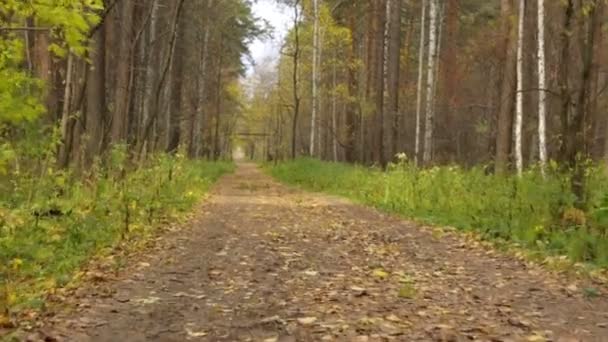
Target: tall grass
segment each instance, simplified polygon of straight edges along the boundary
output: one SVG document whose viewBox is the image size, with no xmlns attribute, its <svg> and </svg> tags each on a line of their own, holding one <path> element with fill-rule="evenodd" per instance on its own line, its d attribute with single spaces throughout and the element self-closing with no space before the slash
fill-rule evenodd
<svg viewBox="0 0 608 342">
<path fill-rule="evenodd" d="M 75 272 L 89 258 L 123 241 L 143 241 L 162 222 L 172 219 L 189 210 L 201 197 L 219 176 L 232 170 L 233 164 L 221 162 L 189 161 L 179 156 L 158 155 L 148 161 L 144 166 L 136 168 L 128 166 L 128 159 L 124 150 L 114 150 L 106 167 L 95 166 L 87 175 L 74 175 L 51 167 L 41 168 L 35 172 L 14 172 L 1 180 L 0 187 L 4 190 L 0 194 L 0 315 L 9 308 L 14 310 L 41 305 L 40 295 L 46 291 L 70 282 Z"/>
<path fill-rule="evenodd" d="M 574 262 L 590 262 L 603 267 L 608 266 L 607 207 L 608 179 L 600 168 L 590 168 L 587 177 L 587 192 L 589 208 L 586 212 L 574 209 L 575 198 L 570 189 L 569 177 L 557 171 L 556 166 L 544 179 L 538 170 L 529 170 L 521 177 L 487 174 L 482 167 L 467 169 L 456 167 L 436 167 L 429 169 L 420 169 L 406 162 L 391 166 L 387 172 L 376 169 L 337 163 L 330 163 L 309 159 L 299 159 L 269 167 L 269 172 L 280 180 L 312 190 L 326 192 L 347 197 L 359 202 L 432 224 L 452 226 L 462 230 L 472 230 L 480 233 L 486 238 L 510 241 L 543 254 L 566 255 Z"/>
</svg>

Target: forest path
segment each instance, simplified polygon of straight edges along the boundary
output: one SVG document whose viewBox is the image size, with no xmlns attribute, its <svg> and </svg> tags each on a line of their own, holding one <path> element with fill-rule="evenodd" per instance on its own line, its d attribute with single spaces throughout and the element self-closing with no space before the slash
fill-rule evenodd
<svg viewBox="0 0 608 342">
<path fill-rule="evenodd" d="M 502 254 L 465 241 L 454 233 L 439 234 L 428 229 L 337 198 L 301 191 L 278 184 L 251 164 L 242 164 L 235 173 L 220 180 L 194 220 L 187 227 L 162 237 L 154 253 L 132 262 L 117 279 L 94 286 L 80 294 L 76 311 L 55 316 L 43 335 L 67 341 L 312 341 L 466 341 L 470 340 L 491 341 L 608 341 L 608 299 L 602 294 L 594 299 L 584 295 L 585 284 L 577 284 Z"/>
</svg>

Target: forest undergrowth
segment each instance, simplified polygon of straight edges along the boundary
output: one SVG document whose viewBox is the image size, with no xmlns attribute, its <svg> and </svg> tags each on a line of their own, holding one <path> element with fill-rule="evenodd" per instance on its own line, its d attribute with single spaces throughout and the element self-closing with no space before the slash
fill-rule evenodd
<svg viewBox="0 0 608 342">
<path fill-rule="evenodd" d="M 81 278 L 84 274 L 79 270 L 93 257 L 107 255 L 115 248 L 136 248 L 146 243 L 158 227 L 183 217 L 203 196 L 213 182 L 223 174 L 233 170 L 233 163 L 190 160 L 181 155 L 157 154 L 136 165 L 123 146 L 114 147 L 105 161 L 96 160 L 84 174 L 56 167 L 53 149 L 32 156 L 22 147 L 18 147 L 19 154 L 12 153 L 8 146 L 4 146 L 4 160 L 0 160 L 2 175 L 0 179 L 0 325 L 11 325 L 10 317 L 16 313 L 44 308 L 46 295 Z"/>
<path fill-rule="evenodd" d="M 526 170 L 521 177 L 512 175 L 504 176 L 488 174 L 482 166 L 467 169 L 455 166 L 421 169 L 406 160 L 390 165 L 386 172 L 379 169 L 304 158 L 266 166 L 268 172 L 279 180 L 311 190 L 343 196 L 364 204 L 373 206 L 385 211 L 398 214 L 433 225 L 450 226 L 460 230 L 478 233 L 482 238 L 491 240 L 499 245 L 521 247 L 532 257 L 541 259 L 556 258 L 566 263 L 598 270 L 608 268 L 608 177 L 603 167 L 588 167 L 586 175 L 586 210 L 577 209 L 575 196 L 570 189 L 570 176 L 560 171 L 554 163 L 543 177 L 539 169 Z"/>
</svg>

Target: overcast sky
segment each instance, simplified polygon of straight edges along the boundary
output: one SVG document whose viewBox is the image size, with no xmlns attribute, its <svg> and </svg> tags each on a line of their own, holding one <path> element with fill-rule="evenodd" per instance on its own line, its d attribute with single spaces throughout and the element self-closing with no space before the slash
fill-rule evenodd
<svg viewBox="0 0 608 342">
<path fill-rule="evenodd" d="M 259 64 L 269 58 L 276 60 L 279 55 L 279 49 L 285 35 L 289 28 L 291 19 L 290 13 L 287 8 L 278 5 L 275 0 L 258 0 L 258 2 L 253 5 L 253 9 L 255 16 L 267 20 L 274 29 L 274 33 L 272 39 L 261 40 L 257 40 L 250 46 L 251 54 L 256 64 Z M 249 73 L 251 73 L 251 67 L 249 67 Z"/>
</svg>

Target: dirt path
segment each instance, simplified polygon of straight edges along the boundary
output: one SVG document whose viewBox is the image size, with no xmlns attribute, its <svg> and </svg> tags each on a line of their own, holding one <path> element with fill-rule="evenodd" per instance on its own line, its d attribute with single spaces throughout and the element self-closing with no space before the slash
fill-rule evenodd
<svg viewBox="0 0 608 342">
<path fill-rule="evenodd" d="M 45 330 L 47 336 L 69 341 L 381 341 L 389 340 L 404 341 L 522 341 L 608 341 L 608 300 L 602 293 L 594 299 L 584 295 L 587 284 L 575 284 L 506 256 L 467 244 L 452 234 L 438 236 L 409 223 L 339 199 L 298 191 L 278 184 L 251 165 L 241 165 L 235 173 L 220 180 L 192 226 L 164 237 L 162 251 L 133 262 L 118 279 L 84 292 L 74 313 L 57 315 Z"/>
</svg>

